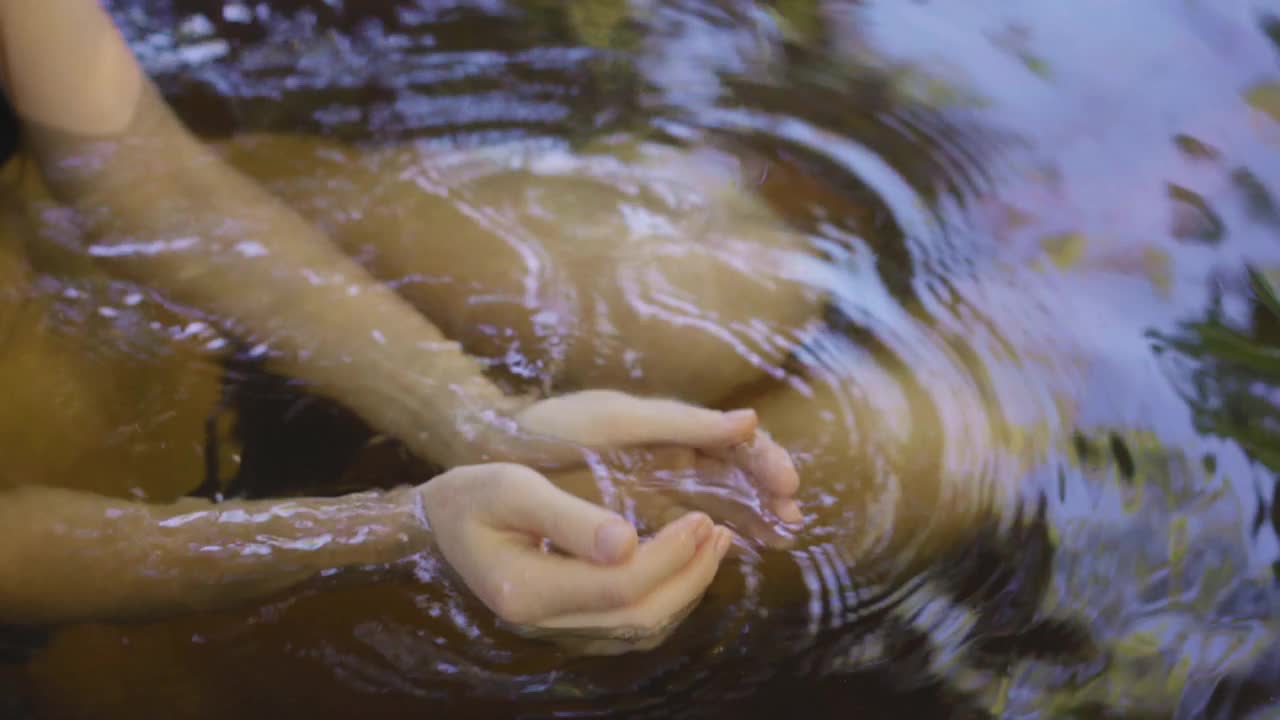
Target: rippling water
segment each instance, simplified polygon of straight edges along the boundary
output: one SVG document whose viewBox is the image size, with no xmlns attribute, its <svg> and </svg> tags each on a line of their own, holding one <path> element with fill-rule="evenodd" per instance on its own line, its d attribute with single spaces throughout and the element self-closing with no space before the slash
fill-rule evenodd
<svg viewBox="0 0 1280 720">
<path fill-rule="evenodd" d="M 1280 6 L 1261 2 L 851 2 L 458 2 L 118 0 L 112 10 L 184 119 L 212 141 L 275 134 L 309 135 L 311 152 L 340 152 L 345 167 L 374 166 L 411 141 L 438 174 L 410 189 L 467 208 L 521 252 L 533 303 L 558 308 L 569 322 L 546 335 L 568 344 L 527 347 L 497 332 L 482 352 L 518 386 L 555 386 L 599 315 L 643 308 L 674 326 L 697 326 L 802 403 L 804 420 L 775 430 L 800 461 L 810 528 L 790 551 L 751 552 L 726 564 L 709 596 L 668 644 L 651 653 L 585 660 L 506 632 L 428 560 L 408 579 L 308 589 L 257 608 L 141 625 L 64 628 L 16 677 L 31 706 L 48 717 L 541 716 L 766 716 L 801 711 L 820 717 L 1266 717 L 1280 711 L 1280 515 L 1274 503 L 1280 459 L 1280 320 L 1259 299 L 1280 276 L 1280 67 Z M 775 317 L 722 327 L 669 264 L 612 301 L 600 288 L 561 303 L 555 273 L 535 261 L 556 246 L 587 255 L 616 234 L 656 235 L 657 225 L 728 242 L 788 237 L 783 275 L 821 299 L 822 330 L 802 335 Z M 249 494 L 303 491 L 317 467 L 347 464 L 342 486 L 394 483 L 424 470 L 362 448 L 369 434 L 357 420 L 244 363 L 233 365 L 240 444 L 222 462 Z M 195 349 L 226 341 L 202 324 L 88 273 L 35 284 L 66 328 L 97 322 L 142 379 L 216 372 L 201 360 L 156 359 L 145 332 L 179 337 Z M 126 495 L 129 473 L 202 473 L 208 448 L 165 444 L 165 397 L 211 407 L 218 401 L 194 390 L 138 399 L 119 413 L 154 423 L 137 432 L 162 450 L 116 453 L 106 490 Z M 313 192 L 318 214 L 374 213 L 377 198 L 405 198 L 404 177 L 363 188 L 363 205 L 316 188 L 315 176 L 230 141 L 229 154 L 283 196 Z M 636 363 L 639 388 L 670 358 L 625 356 L 610 361 Z M 754 384 L 737 396 L 789 416 Z M 636 141 L 691 150 L 628 154 Z M 523 173 L 517 192 L 485 179 Z M 408 294 L 429 283 L 408 275 L 397 281 Z"/>
</svg>

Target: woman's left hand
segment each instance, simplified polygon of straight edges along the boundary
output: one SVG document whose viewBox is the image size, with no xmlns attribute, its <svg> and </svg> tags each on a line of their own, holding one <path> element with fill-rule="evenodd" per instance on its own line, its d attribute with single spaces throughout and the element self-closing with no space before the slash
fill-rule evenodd
<svg viewBox="0 0 1280 720">
<path fill-rule="evenodd" d="M 538 401 L 515 415 L 520 426 L 530 432 L 567 441 L 602 451 L 615 450 L 607 464 L 615 476 L 627 478 L 666 478 L 667 489 L 684 490 L 685 505 L 701 509 L 772 545 L 778 545 L 786 533 L 778 533 L 774 525 L 750 510 L 760 508 L 787 525 L 803 519 L 794 498 L 800 481 L 789 453 L 759 428 L 754 410 L 716 411 L 668 399 L 641 398 L 614 391 L 584 391 Z"/>
</svg>

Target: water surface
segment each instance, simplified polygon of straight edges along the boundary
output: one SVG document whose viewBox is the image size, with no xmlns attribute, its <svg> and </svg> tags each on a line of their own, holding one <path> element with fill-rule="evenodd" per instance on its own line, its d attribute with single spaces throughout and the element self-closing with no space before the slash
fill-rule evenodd
<svg viewBox="0 0 1280 720">
<path fill-rule="evenodd" d="M 1275 503 L 1280 457 L 1280 304 L 1264 302 L 1280 275 L 1280 6 L 1259 2 L 851 2 L 497 2 L 228 2 L 112 2 L 129 39 L 187 122 L 214 142 L 247 132 L 304 134 L 377 147 L 417 140 L 449 152 L 532 146 L 571 152 L 609 135 L 732 146 L 751 190 L 823 254 L 807 278 L 827 296 L 829 338 L 802 353 L 812 377 L 853 396 L 893 397 L 885 383 L 923 394 L 944 450 L 912 461 L 980 488 L 1008 488 L 1018 502 L 893 585 L 881 585 L 828 540 L 881 519 L 815 485 L 802 496 L 819 521 L 796 550 L 728 562 L 707 601 L 664 648 L 642 655 L 583 660 L 506 632 L 426 560 L 411 579 L 314 587 L 250 609 L 135 626 L 65 628 L 15 676 L 31 706 L 49 717 L 544 716 L 772 716 L 801 709 L 820 717 L 1269 717 L 1280 711 L 1280 511 Z M 357 421 L 266 376 L 240 387 L 243 446 L 224 460 L 256 494 L 295 491 L 318 466 L 352 460 L 368 433 Z M 366 454 L 345 480 L 389 485 L 422 470 Z M 874 482 L 875 472 L 901 472 L 902 458 L 850 457 L 847 483 Z M 945 520 L 952 506 L 944 495 L 920 501 L 921 527 Z M 852 432 L 849 419 L 832 413 L 821 433 Z M 159 461 L 132 455 L 119 477 Z M 517 377 L 524 370 L 519 353 L 499 357 Z M 188 323 L 175 321 L 175 331 L 213 343 Z M 160 399 L 138 412 L 164 417 Z M 85 307 L 63 297 L 73 321 Z"/>
</svg>

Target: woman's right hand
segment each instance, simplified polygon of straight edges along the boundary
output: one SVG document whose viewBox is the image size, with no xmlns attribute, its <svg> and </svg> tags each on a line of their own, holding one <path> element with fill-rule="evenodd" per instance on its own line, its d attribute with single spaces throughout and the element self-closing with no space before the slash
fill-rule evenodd
<svg viewBox="0 0 1280 720">
<path fill-rule="evenodd" d="M 700 513 L 691 513 L 662 528 L 653 538 L 639 543 L 634 527 L 620 516 L 559 489 L 539 473 L 519 465 L 493 464 L 460 467 L 438 476 L 419 489 L 423 509 L 441 553 L 480 600 L 506 622 L 538 630 L 613 634 L 642 639 L 670 629 L 680 614 L 694 604 L 710 584 L 729 545 L 730 533 Z M 556 549 L 545 549 L 544 538 Z"/>
</svg>

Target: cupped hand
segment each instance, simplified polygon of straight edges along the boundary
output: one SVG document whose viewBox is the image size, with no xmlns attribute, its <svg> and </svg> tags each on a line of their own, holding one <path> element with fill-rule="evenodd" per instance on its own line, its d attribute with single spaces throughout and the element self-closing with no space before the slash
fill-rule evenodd
<svg viewBox="0 0 1280 720">
<path fill-rule="evenodd" d="M 764 509 L 746 474 L 740 468 L 692 448 L 676 446 L 654 446 L 611 454 L 606 467 L 580 467 L 549 471 L 547 476 L 556 486 L 582 498 L 618 509 L 643 530 L 658 528 L 693 511 L 701 511 L 756 545 L 783 550 L 794 545 L 795 537 L 788 526 L 780 524 L 771 512 Z M 739 549 L 748 550 L 751 544 L 739 542 Z"/>
<path fill-rule="evenodd" d="M 745 489 L 754 494 L 756 503 L 784 523 L 798 523 L 803 517 L 794 499 L 800 480 L 789 454 L 758 427 L 758 418 L 753 410 L 716 411 L 668 399 L 641 398 L 614 391 L 584 391 L 538 401 L 517 414 L 515 420 L 527 431 L 597 449 L 643 449 L 682 448 L 697 452 L 697 457 L 689 454 L 674 464 L 706 471 L 707 489 Z M 651 459 L 630 452 L 610 465 L 627 465 L 633 470 Z M 670 455 L 663 462 L 672 466 Z M 697 478 L 686 474 L 685 481 Z"/>
<path fill-rule="evenodd" d="M 538 473 L 520 465 L 494 464 L 459 467 L 435 478 L 420 488 L 423 509 L 442 555 L 477 597 L 503 621 L 543 632 L 566 632 L 629 639 L 622 649 L 631 649 L 664 636 L 708 588 L 729 545 L 730 533 L 700 513 L 691 513 L 664 527 L 650 539 L 640 543 L 635 528 L 618 515 L 565 492 Z M 596 645 L 596 652 L 618 652 L 618 644 Z"/>
</svg>

